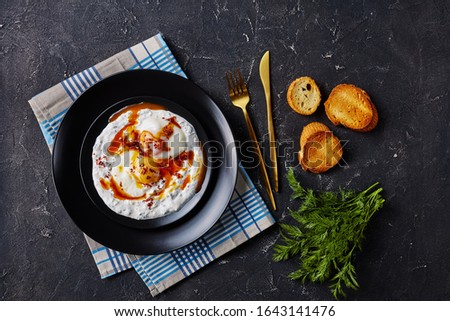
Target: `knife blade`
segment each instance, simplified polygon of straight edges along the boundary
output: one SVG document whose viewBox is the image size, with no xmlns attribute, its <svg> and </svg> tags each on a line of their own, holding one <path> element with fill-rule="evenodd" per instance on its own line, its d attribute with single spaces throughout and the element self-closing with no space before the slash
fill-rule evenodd
<svg viewBox="0 0 450 321">
<path fill-rule="evenodd" d="M 260 61 L 260 76 L 261 80 L 264 90 L 266 99 L 268 127 L 270 148 L 270 157 L 272 168 L 274 180 L 274 186 L 275 192 L 278 192 L 278 177 L 277 154 L 277 150 L 273 123 L 272 108 L 271 100 L 270 79 L 270 54 L 267 50 Z"/>
</svg>

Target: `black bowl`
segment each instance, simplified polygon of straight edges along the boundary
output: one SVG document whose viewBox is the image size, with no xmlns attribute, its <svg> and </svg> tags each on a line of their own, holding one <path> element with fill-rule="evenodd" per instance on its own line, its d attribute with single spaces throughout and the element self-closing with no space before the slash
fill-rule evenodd
<svg viewBox="0 0 450 321">
<path fill-rule="evenodd" d="M 119 215 L 108 207 L 101 198 L 96 189 L 92 177 L 92 170 L 93 166 L 92 157 L 92 151 L 96 140 L 108 123 L 109 118 L 118 111 L 127 106 L 143 102 L 155 103 L 165 107 L 168 110 L 184 118 L 194 127 L 199 138 L 200 142 L 208 142 L 208 137 L 200 123 L 187 109 L 169 100 L 157 97 L 145 96 L 129 98 L 115 104 L 101 113 L 88 130 L 83 141 L 80 157 L 80 173 L 84 187 L 91 200 L 102 213 L 122 224 L 136 228 L 159 228 L 175 222 L 185 217 L 186 215 L 195 213 L 201 207 L 212 190 L 207 188 L 210 183 L 214 185 L 215 173 L 211 176 L 212 172 L 207 162 L 211 155 L 205 151 L 204 156 L 204 164 L 206 169 L 205 176 L 201 189 L 181 208 L 177 211 L 166 216 L 152 219 L 138 220 Z"/>
</svg>

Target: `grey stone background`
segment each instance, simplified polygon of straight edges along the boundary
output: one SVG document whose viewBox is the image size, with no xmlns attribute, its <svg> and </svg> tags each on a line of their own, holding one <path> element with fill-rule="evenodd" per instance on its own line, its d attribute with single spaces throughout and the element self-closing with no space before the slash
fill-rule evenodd
<svg viewBox="0 0 450 321">
<path fill-rule="evenodd" d="M 441 1 L 270 1 L 2 1 L 0 5 L 0 293 L 1 300 L 152 300 L 148 290 L 134 271 L 101 281 L 81 233 L 70 219 L 58 199 L 52 180 L 50 155 L 27 100 L 55 83 L 159 32 L 163 33 L 171 49 L 188 76 L 212 96 L 229 120 L 237 140 L 248 139 L 244 120 L 240 111 L 232 107 L 227 96 L 224 74 L 229 69 L 240 68 L 248 82 L 252 100 L 249 110 L 259 138 L 267 132 L 264 97 L 258 71 L 259 59 L 266 50 L 271 50 L 273 107 L 277 136 L 286 155 L 280 158 L 280 176 L 284 177 L 286 167 L 297 165 L 298 137 L 304 125 L 314 120 L 320 120 L 331 126 L 340 139 L 349 141 L 345 148 L 345 157 L 349 167 L 334 169 L 323 175 L 305 173 L 298 169 L 297 174 L 305 186 L 320 190 L 336 190 L 340 187 L 363 189 L 378 180 L 383 187 L 387 204 L 373 219 L 367 230 L 363 251 L 354 258 L 361 290 L 349 293 L 348 300 L 450 300 L 450 267 L 449 110 L 450 38 L 449 1 Z M 295 259 L 281 263 L 271 262 L 272 247 L 278 238 L 278 229 L 274 227 L 163 293 L 153 300 L 332 300 L 326 284 L 304 284 L 288 280 L 286 276 L 299 265 Z M 380 124 L 373 132 L 362 134 L 331 125 L 321 107 L 315 115 L 306 117 L 295 114 L 285 100 L 287 85 L 302 74 L 316 79 L 325 100 L 335 84 L 352 83 L 364 88 L 370 94 L 380 113 Z M 287 207 L 294 208 L 299 204 L 289 200 L 290 191 L 284 178 L 281 190 L 276 196 L 280 209 L 273 214 L 279 222 L 289 220 Z M 266 199 L 257 169 L 249 169 L 249 173 Z"/>
</svg>

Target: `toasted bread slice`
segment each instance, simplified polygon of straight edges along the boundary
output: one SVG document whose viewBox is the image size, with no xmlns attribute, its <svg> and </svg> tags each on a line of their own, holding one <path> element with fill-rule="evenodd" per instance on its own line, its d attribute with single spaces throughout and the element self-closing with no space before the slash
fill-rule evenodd
<svg viewBox="0 0 450 321">
<path fill-rule="evenodd" d="M 312 122 L 305 126 L 304 127 L 301 134 L 300 139 L 300 144 L 299 161 L 303 156 L 303 154 L 304 146 L 309 138 L 313 136 L 315 134 L 319 132 L 330 132 L 330 130 L 327 126 L 322 123 L 318 122 Z"/>
<path fill-rule="evenodd" d="M 328 117 L 335 126 L 341 124 L 353 130 L 362 130 L 366 128 L 371 124 L 374 113 L 374 107 L 367 93 L 362 89 L 350 84 L 340 84 L 333 89 L 328 99 L 324 104 L 326 113 Z"/>
<path fill-rule="evenodd" d="M 302 167 L 306 171 L 310 171 L 314 173 L 321 173 L 325 172 L 337 164 L 342 157 L 343 151 L 339 139 L 330 131 L 319 131 L 309 137 L 299 153 L 299 161 Z"/>
<path fill-rule="evenodd" d="M 377 110 L 373 103 L 371 105 L 373 113 L 372 119 L 370 123 L 365 127 L 364 128 L 359 130 L 355 130 L 355 131 L 362 132 L 368 132 L 372 130 L 377 126 L 379 117 L 378 114 Z"/>
<path fill-rule="evenodd" d="M 303 128 L 300 138 L 300 149 L 303 149 L 303 147 L 306 143 L 309 138 L 315 134 L 319 132 L 331 132 L 329 128 L 324 124 L 319 122 L 311 122 Z"/>
<path fill-rule="evenodd" d="M 317 85 L 313 79 L 309 77 L 300 77 L 292 82 L 288 88 L 287 97 L 288 103 L 291 108 L 298 113 L 302 115 L 310 115 L 314 113 L 317 109 L 320 103 L 321 99 L 321 94 L 319 89 Z"/>
</svg>

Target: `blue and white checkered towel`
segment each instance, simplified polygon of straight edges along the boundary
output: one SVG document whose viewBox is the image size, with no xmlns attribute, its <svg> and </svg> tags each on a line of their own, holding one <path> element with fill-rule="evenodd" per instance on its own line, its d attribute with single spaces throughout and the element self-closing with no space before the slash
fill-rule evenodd
<svg viewBox="0 0 450 321">
<path fill-rule="evenodd" d="M 237 181 L 231 201 L 222 216 L 210 231 L 196 241 L 184 247 L 174 251 L 158 255 L 140 256 L 122 253 L 106 247 L 98 243 L 85 235 L 88 244 L 102 279 L 133 267 L 138 273 L 149 288 L 153 296 L 158 294 L 259 233 L 274 224 L 274 220 L 267 207 L 243 168 L 240 167 Z M 102 79 L 118 72 L 134 69 L 154 69 L 168 71 L 186 77 L 160 34 L 158 34 L 91 67 L 67 79 L 32 98 L 29 102 L 51 151 L 56 133 L 64 115 L 73 102 L 88 88 Z"/>
</svg>

